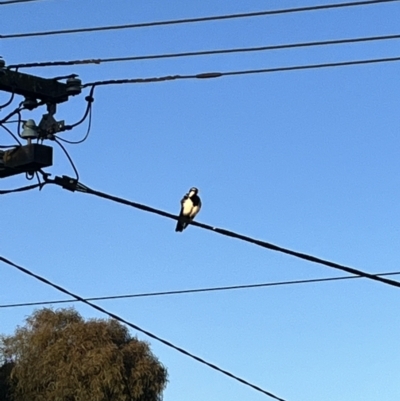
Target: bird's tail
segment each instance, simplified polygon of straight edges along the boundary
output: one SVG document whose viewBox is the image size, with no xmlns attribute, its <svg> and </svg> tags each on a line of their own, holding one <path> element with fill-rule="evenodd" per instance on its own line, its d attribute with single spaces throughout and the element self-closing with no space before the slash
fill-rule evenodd
<svg viewBox="0 0 400 401">
<path fill-rule="evenodd" d="M 180 216 L 179 221 L 178 219 L 177 224 L 175 230 L 177 232 L 181 232 L 188 226 L 190 219 L 185 216 Z"/>
<path fill-rule="evenodd" d="M 175 229 L 176 232 L 182 232 L 186 226 L 185 224 L 184 226 L 184 223 L 180 221 L 178 221 Z"/>
</svg>

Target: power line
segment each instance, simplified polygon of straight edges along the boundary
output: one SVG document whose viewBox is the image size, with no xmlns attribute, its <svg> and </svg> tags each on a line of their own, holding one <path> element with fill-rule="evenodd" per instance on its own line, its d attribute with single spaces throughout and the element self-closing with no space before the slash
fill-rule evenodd
<svg viewBox="0 0 400 401">
<path fill-rule="evenodd" d="M 129 24 L 97 27 L 59 30 L 12 34 L 4 35 L 0 35 L 0 39 L 22 38 L 33 37 L 57 35 L 65 34 L 82 33 L 105 31 L 128 29 L 162 26 L 205 22 L 257 17 L 284 14 L 325 10 L 378 4 L 398 2 L 400 0 L 372 0 L 370 1 L 357 1 L 335 4 L 328 4 L 316 6 L 311 6 L 262 11 L 245 13 L 231 14 L 214 16 L 179 19 Z"/>
<path fill-rule="evenodd" d="M 284 253 L 310 262 L 323 265 L 361 277 L 366 278 L 400 288 L 400 282 L 382 277 L 382 276 L 366 272 L 347 266 L 316 257 L 315 256 L 281 247 L 268 242 L 259 240 L 224 229 L 215 227 L 202 223 L 192 221 L 189 224 L 226 236 L 254 244 L 258 246 L 278 252 Z M 149 206 L 134 202 L 98 191 L 92 189 L 67 176 L 57 177 L 53 180 L 48 178 L 48 174 L 42 172 L 44 182 L 31 187 L 27 187 L 20 190 L 26 190 L 33 189 L 37 187 L 41 189 L 47 184 L 55 184 L 69 190 L 90 194 L 141 210 L 175 220 L 177 220 L 178 216 Z M 3 191 L 6 193 L 15 192 L 19 190 Z"/>
<path fill-rule="evenodd" d="M 7 264 L 28 275 L 56 289 L 57 290 L 74 298 L 78 301 L 82 302 L 98 311 L 107 315 L 111 318 L 116 320 L 142 333 L 155 340 L 156 340 L 173 349 L 223 374 L 272 398 L 279 401 L 285 401 L 285 400 L 265 390 L 260 387 L 249 382 L 211 363 L 164 339 L 114 314 L 97 305 L 92 303 L 81 297 L 52 282 L 45 278 L 36 274 L 29 270 L 12 262 L 4 257 L 0 256 L 0 261 Z"/>
<path fill-rule="evenodd" d="M 17 142 L 19 146 L 22 146 L 22 144 L 18 138 L 14 134 L 11 130 L 2 123 L 0 123 L 0 127 L 4 129 L 9 135 L 13 137 L 13 139 Z"/>
<path fill-rule="evenodd" d="M 3 5 L 15 4 L 19 3 L 34 2 L 39 1 L 43 1 L 41 0 L 5 0 L 7 1 L 2 1 L 0 2 L 0 6 Z"/>
<path fill-rule="evenodd" d="M 355 275 L 377 281 L 400 288 L 400 282 L 385 278 L 350 267 L 326 260 L 307 254 L 295 251 L 285 248 L 263 241 L 246 236 L 224 229 L 215 227 L 194 221 L 193 220 L 190 224 L 219 234 L 240 240 L 251 243 L 264 248 L 283 253 L 311 262 L 323 265 Z M 57 177 L 53 180 L 49 179 L 48 175 L 44 175 L 44 179 L 45 183 L 55 184 L 67 189 L 93 195 L 148 212 L 162 216 L 170 219 L 177 220 L 178 216 L 172 214 L 149 206 L 134 202 L 98 191 L 92 189 L 75 180 L 65 176 L 61 178 Z"/>
<path fill-rule="evenodd" d="M 18 188 L 9 190 L 0 190 L 0 195 L 4 195 L 12 193 L 16 193 L 23 192 L 38 188 L 41 190 L 44 185 L 43 183 L 39 183 L 37 184 L 33 184 L 31 185 Z"/>
<path fill-rule="evenodd" d="M 400 57 L 386 57 L 388 58 L 370 59 L 328 63 L 316 64 L 302 65 L 283 67 L 270 68 L 246 70 L 229 71 L 223 72 L 212 72 L 184 75 L 171 75 L 159 77 L 124 79 L 120 79 L 97 81 L 84 84 L 82 88 L 93 86 L 101 86 L 109 85 L 130 84 L 153 83 L 178 80 L 199 79 L 206 79 L 217 78 L 227 76 L 254 75 L 252 74 L 271 73 L 295 71 L 328 68 L 334 68 L 348 66 L 362 65 L 382 63 L 396 62 L 400 61 Z"/>
<path fill-rule="evenodd" d="M 8 68 L 22 68 L 45 67 L 81 65 L 94 64 L 98 65 L 102 63 L 119 62 L 135 61 L 152 60 L 174 58 L 187 57 L 193 57 L 211 55 L 257 52 L 301 48 L 347 44 L 400 39 L 400 33 L 391 35 L 364 37 L 342 39 L 322 41 L 318 41 L 264 46 L 224 49 L 209 50 L 185 52 L 136 56 L 104 58 L 96 58 L 77 60 L 36 62 L 16 64 L 8 66 Z"/>
<path fill-rule="evenodd" d="M 85 298 L 87 301 L 110 300 L 147 297 L 175 295 L 199 293 L 212 292 L 227 291 L 243 289 L 249 289 L 279 286 L 293 285 L 326 282 L 363 278 L 359 276 L 341 276 L 339 277 L 318 278 L 312 279 L 296 280 L 275 282 L 228 286 L 201 288 L 181 290 L 131 294 L 108 296 Z M 68 303 L 79 302 L 74 299 L 66 299 L 64 300 L 44 301 L 8 304 L 0 305 L 0 308 L 9 308 L 33 306 L 48 305 Z M 378 273 L 377 276 L 384 276 L 399 275 L 400 272 L 391 272 L 387 273 Z"/>
</svg>

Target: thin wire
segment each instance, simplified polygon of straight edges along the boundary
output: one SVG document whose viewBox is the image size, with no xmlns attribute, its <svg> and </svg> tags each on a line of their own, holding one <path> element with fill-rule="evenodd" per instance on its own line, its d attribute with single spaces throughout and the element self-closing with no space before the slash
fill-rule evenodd
<svg viewBox="0 0 400 401">
<path fill-rule="evenodd" d="M 9 133 L 20 146 L 22 146 L 22 144 L 16 135 L 7 127 L 3 124 L 0 123 L 0 127 L 1 127 Z"/>
<path fill-rule="evenodd" d="M 44 183 L 40 183 L 40 182 L 37 184 L 35 184 L 18 188 L 9 190 L 0 190 L 0 195 L 4 195 L 8 194 L 13 193 L 23 192 L 38 188 L 40 189 L 46 184 Z"/>
<path fill-rule="evenodd" d="M 400 39 L 400 34 L 394 34 L 392 35 L 365 37 L 320 41 L 273 45 L 254 47 L 223 49 L 174 53 L 133 56 L 123 57 L 88 59 L 79 60 L 59 61 L 36 62 L 11 65 L 9 68 L 21 68 L 44 67 L 96 64 L 98 65 L 102 63 L 150 60 L 159 59 L 186 57 L 213 55 L 239 53 L 257 52 L 298 48 L 302 48 L 318 46 L 326 46 L 357 43 L 377 41 Z"/>
<path fill-rule="evenodd" d="M 10 120 L 3 123 L 1 124 L 10 124 L 20 122 L 20 121 L 24 122 L 27 120 L 23 120 L 17 119 L 19 120 Z"/>
<path fill-rule="evenodd" d="M 23 124 L 22 121 L 22 117 L 21 110 L 18 110 L 17 113 L 18 117 L 17 126 L 17 133 L 18 137 L 22 138 L 21 131 L 21 125 Z"/>
<path fill-rule="evenodd" d="M 0 6 L 3 5 L 15 4 L 20 3 L 30 2 L 43 1 L 41 0 L 8 0 L 0 2 Z"/>
<path fill-rule="evenodd" d="M 94 99 L 93 97 L 95 86 L 92 86 L 92 87 L 89 94 L 86 98 L 87 102 L 88 102 L 86 110 L 83 117 L 76 123 L 71 125 L 67 125 L 62 128 L 61 131 L 65 131 L 70 130 L 74 128 L 79 125 L 85 121 L 87 117 L 89 117 L 88 121 L 88 125 L 86 133 L 82 139 L 80 140 L 74 141 L 65 139 L 58 136 L 57 135 L 58 140 L 69 144 L 80 144 L 84 142 L 88 137 L 90 133 L 92 120 L 92 106 Z"/>
<path fill-rule="evenodd" d="M 233 14 L 203 17 L 179 19 L 174 20 L 158 21 L 120 25 L 85 28 L 58 30 L 35 32 L 0 35 L 0 39 L 22 38 L 33 37 L 59 35 L 64 34 L 83 33 L 115 30 L 141 28 L 150 27 L 172 25 L 195 23 L 215 21 L 244 18 L 249 18 L 274 15 L 325 10 L 359 6 L 398 2 L 400 0 L 373 0 L 369 1 L 358 1 L 335 4 L 330 4 L 315 6 L 308 6 L 304 7 L 270 10 L 255 12 Z"/>
<path fill-rule="evenodd" d="M 234 76 L 282 72 L 295 71 L 328 68 L 334 68 L 346 66 L 365 65 L 370 64 L 396 62 L 400 61 L 400 57 L 391 57 L 389 58 L 369 59 L 349 61 L 318 64 L 302 65 L 282 67 L 247 70 L 230 71 L 222 72 L 211 72 L 187 75 L 173 75 L 158 77 L 111 80 L 98 81 L 92 82 L 82 85 L 82 88 L 88 87 L 93 85 L 100 86 L 111 85 L 130 84 L 154 83 L 178 80 L 197 79 L 210 79 L 228 76 Z"/>
<path fill-rule="evenodd" d="M 85 298 L 87 301 L 110 300 L 147 297 L 176 295 L 187 294 L 211 292 L 227 291 L 243 289 L 250 289 L 268 287 L 293 285 L 315 283 L 363 278 L 359 276 L 339 276 L 341 277 L 318 278 L 312 279 L 296 280 L 275 282 L 252 284 L 227 286 L 180 290 L 143 293 L 120 295 Z M 67 299 L 65 300 L 43 301 L 36 302 L 20 303 L 0 305 L 0 308 L 8 308 L 32 306 L 48 305 L 68 303 L 79 302 L 74 299 Z M 400 271 L 398 272 L 381 273 L 375 274 L 378 276 L 400 275 Z"/>
<path fill-rule="evenodd" d="M 241 383 L 278 401 L 285 401 L 285 400 L 265 390 L 260 387 L 249 382 L 199 357 L 148 331 L 112 313 L 97 305 L 92 303 L 81 297 L 52 282 L 45 278 L 36 274 L 29 270 L 10 261 L 0 255 L 0 261 L 1 261 L 38 280 L 54 288 L 59 291 L 72 297 L 79 301 L 84 303 L 102 313 L 107 315 L 111 318 L 117 320 L 157 341 L 158 341 L 171 348 L 215 370 Z"/>
<path fill-rule="evenodd" d="M 91 128 L 92 116 L 92 107 L 90 107 L 88 115 L 89 115 L 88 125 L 86 133 L 82 139 L 80 140 L 74 141 L 68 140 L 58 136 L 57 139 L 60 141 L 70 144 L 80 144 L 86 141 L 90 133 Z"/>
<path fill-rule="evenodd" d="M 0 106 L 0 110 L 8 106 L 12 103 L 13 99 L 14 99 L 15 93 L 13 92 L 10 97 L 8 101 L 5 103 L 1 105 Z"/>
<path fill-rule="evenodd" d="M 63 151 L 68 159 L 73 169 L 76 176 L 76 179 L 79 180 L 79 174 L 77 169 L 73 161 L 68 152 L 61 142 L 60 143 L 59 138 L 53 137 L 55 138 L 52 138 L 60 147 Z"/>
<path fill-rule="evenodd" d="M 261 247 L 293 256 L 313 263 L 320 264 L 339 270 L 358 276 L 359 276 L 400 288 L 400 282 L 395 281 L 356 269 L 307 254 L 281 247 L 274 244 L 259 240 L 246 236 L 224 229 L 215 227 L 194 221 L 191 221 L 189 224 L 226 236 L 254 244 Z M 145 211 L 151 213 L 175 220 L 179 220 L 179 217 L 167 212 L 141 204 L 94 190 L 80 183 L 76 187 L 76 191 L 93 195 Z M 46 182 L 58 185 L 62 185 L 51 180 L 46 176 L 44 178 Z"/>
<path fill-rule="evenodd" d="M 3 124 L 7 122 L 10 118 L 16 114 L 18 114 L 22 109 L 22 107 L 20 106 L 18 107 L 11 112 L 5 117 L 1 120 L 0 119 L 0 124 Z"/>
</svg>

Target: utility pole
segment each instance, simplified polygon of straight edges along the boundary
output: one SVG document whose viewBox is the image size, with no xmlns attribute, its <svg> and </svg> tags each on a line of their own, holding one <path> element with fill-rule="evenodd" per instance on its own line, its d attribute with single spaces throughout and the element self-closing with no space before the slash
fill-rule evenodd
<svg viewBox="0 0 400 401">
<path fill-rule="evenodd" d="M 12 116 L 19 115 L 22 110 L 32 110 L 43 105 L 47 105 L 47 113 L 42 118 L 38 126 L 30 119 L 23 124 L 23 130 L 19 136 L 27 141 L 27 145 L 19 145 L 5 151 L 0 151 L 0 179 L 22 173 L 32 174 L 42 168 L 51 166 L 53 161 L 53 151 L 52 147 L 37 143 L 33 143 L 34 140 L 52 139 L 57 132 L 63 131 L 65 121 L 58 121 L 54 118 L 57 104 L 68 101 L 70 96 L 81 94 L 81 80 L 75 75 L 50 79 L 13 71 L 6 67 L 4 60 L 0 59 L 0 91 L 11 93 L 12 98 L 17 94 L 24 98 L 19 107 L 7 115 L 4 119 L 0 119 L 0 125 L 6 123 Z"/>
</svg>

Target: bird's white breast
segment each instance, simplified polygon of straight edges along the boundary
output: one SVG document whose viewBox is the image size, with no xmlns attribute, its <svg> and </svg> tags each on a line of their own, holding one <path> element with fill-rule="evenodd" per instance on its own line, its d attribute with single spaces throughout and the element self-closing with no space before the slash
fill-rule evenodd
<svg viewBox="0 0 400 401">
<path fill-rule="evenodd" d="M 191 214 L 193 207 L 193 203 L 191 199 L 186 199 L 183 203 L 182 213 L 183 215 L 188 216 Z"/>
</svg>

